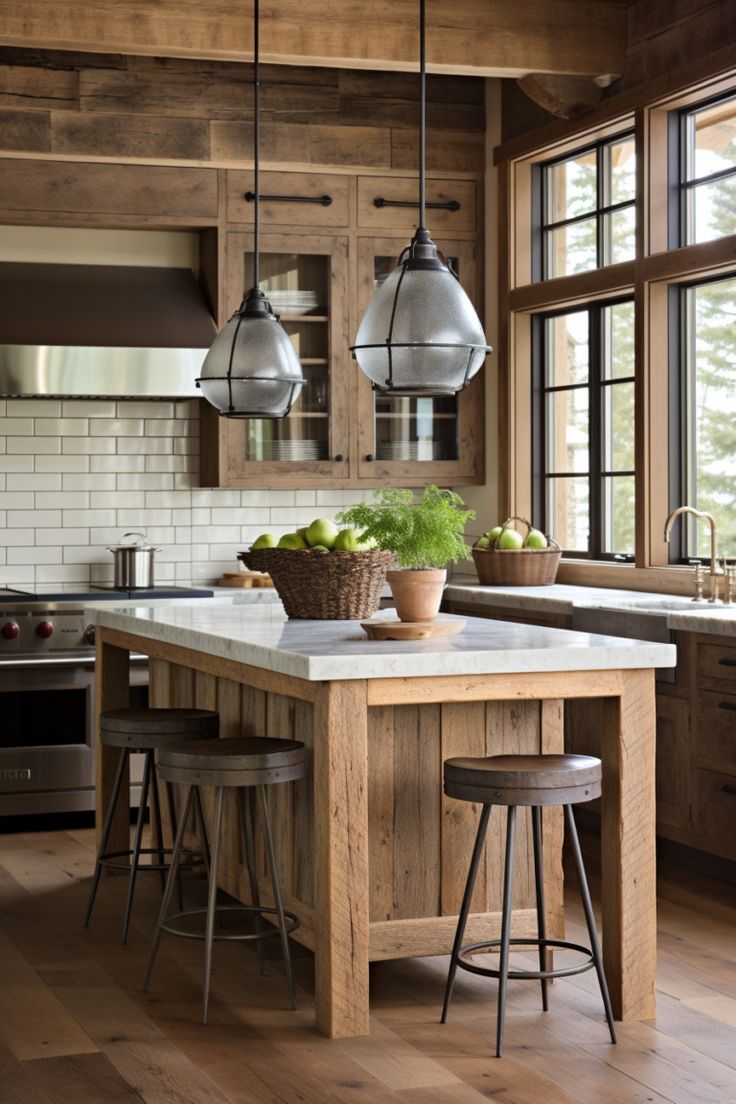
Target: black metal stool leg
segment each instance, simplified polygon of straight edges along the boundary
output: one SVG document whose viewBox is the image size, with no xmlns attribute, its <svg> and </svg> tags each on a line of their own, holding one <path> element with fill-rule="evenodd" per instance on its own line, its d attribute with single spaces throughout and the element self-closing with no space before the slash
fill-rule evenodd
<svg viewBox="0 0 736 1104">
<path fill-rule="evenodd" d="M 124 913 L 121 943 L 127 943 L 132 905 L 139 864 L 145 813 L 148 802 L 152 770 L 152 751 L 146 751 L 143 777 L 138 814 L 133 846 L 125 908 Z"/>
<path fill-rule="evenodd" d="M 609 992 L 604 970 L 593 910 L 580 846 L 571 805 L 565 805 L 565 818 L 569 836 L 572 845 L 580 891 L 589 935 L 591 948 L 612 1043 L 617 1041 Z"/>
<path fill-rule="evenodd" d="M 534 862 L 535 874 L 535 890 L 537 917 L 538 937 L 540 941 L 546 939 L 546 925 L 544 891 L 544 881 L 541 816 L 543 810 L 538 806 L 531 806 L 532 822 Z M 544 1011 L 548 1010 L 547 978 L 541 978 L 542 1006 Z M 539 951 L 539 966 L 540 972 L 546 970 L 546 951 L 544 945 L 540 942 Z"/>
<path fill-rule="evenodd" d="M 166 874 L 163 865 L 165 857 L 164 852 L 164 841 L 159 792 L 155 771 L 155 767 L 152 762 L 152 770 L 150 782 L 151 812 L 155 830 L 155 844 L 157 851 L 157 862 L 161 867 L 159 874 L 162 894 L 165 888 Z"/>
<path fill-rule="evenodd" d="M 484 844 L 491 807 L 483 804 L 482 808 L 469 870 L 459 916 L 451 956 L 440 1023 L 445 1023 L 454 986 L 457 970 L 457 956 L 461 948 L 474 889 L 478 867 Z"/>
<path fill-rule="evenodd" d="M 124 775 L 128 752 L 124 747 L 121 752 L 108 807 L 105 815 L 98 854 L 84 921 L 84 928 L 88 927 L 91 917 L 102 871 L 102 866 L 100 862 L 100 856 L 104 855 L 106 851 L 112 824 L 113 818 L 118 801 Z"/>
<path fill-rule="evenodd" d="M 210 852 L 205 819 L 200 792 L 199 788 L 195 788 L 195 803 L 194 808 L 195 822 L 198 826 L 202 844 L 202 852 L 207 878 L 209 881 L 210 861 Z"/>
<path fill-rule="evenodd" d="M 253 831 L 251 791 L 247 788 L 238 790 L 237 794 L 240 814 L 242 840 L 244 855 L 248 871 L 252 904 L 258 908 L 261 904 L 257 875 Z M 265 975 L 265 963 L 261 939 L 255 939 L 261 977 Z M 260 934 L 263 929 L 263 919 L 257 911 L 254 915 L 256 933 Z"/>
<path fill-rule="evenodd" d="M 178 830 L 173 786 L 171 782 L 166 782 L 165 785 L 167 797 L 167 803 L 173 838 L 177 838 Z M 179 910 L 183 910 L 183 899 L 181 879 L 181 871 L 178 867 L 176 884 L 177 894 L 177 898 Z M 196 790 L 197 796 L 200 791 Z"/>
<path fill-rule="evenodd" d="M 223 815 L 224 787 L 218 785 L 215 789 L 215 804 L 212 849 L 211 853 L 206 924 L 203 999 L 203 1025 L 207 1022 L 212 960 L 212 953 L 216 912 L 217 884 L 217 872 Z"/>
<path fill-rule="evenodd" d="M 276 862 L 265 797 L 265 790 L 263 786 L 258 786 L 256 790 L 269 864 L 275 904 L 277 909 L 283 956 L 292 1008 L 296 1010 L 296 994 L 292 970 L 289 944 L 284 912 L 279 876 Z"/>
<path fill-rule="evenodd" d="M 182 816 L 174 843 L 166 885 L 153 938 L 143 985 L 143 992 L 147 991 L 156 958 L 162 931 L 162 927 L 166 920 L 175 885 L 176 873 L 182 849 L 187 817 L 191 808 L 193 787 L 190 786 L 186 789 Z"/>
<path fill-rule="evenodd" d="M 505 1008 L 509 963 L 509 945 L 511 921 L 513 883 L 513 869 L 515 834 L 516 807 L 512 805 L 508 807 L 503 899 L 499 975 L 497 1024 L 496 1057 L 501 1057 L 503 1052 L 503 1039 Z"/>
</svg>

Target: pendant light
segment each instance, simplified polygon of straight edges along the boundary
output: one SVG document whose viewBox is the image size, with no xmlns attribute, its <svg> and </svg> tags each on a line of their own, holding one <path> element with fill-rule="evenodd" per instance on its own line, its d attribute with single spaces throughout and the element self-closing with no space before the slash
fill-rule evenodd
<svg viewBox="0 0 736 1104">
<path fill-rule="evenodd" d="M 392 394 L 425 395 L 449 395 L 462 390 L 479 370 L 491 347 L 487 345 L 482 325 L 456 274 L 438 251 L 425 226 L 426 73 L 425 0 L 420 0 L 420 120 L 419 147 L 419 225 L 411 242 L 402 253 L 396 266 L 380 287 L 360 324 L 352 352 L 360 368 L 372 381 L 374 390 Z"/>
<path fill-rule="evenodd" d="M 197 384 L 206 400 L 216 407 L 222 416 L 230 418 L 282 418 L 286 416 L 305 382 L 301 365 L 292 342 L 275 315 L 266 295 L 259 287 L 259 0 L 254 0 L 254 53 L 253 76 L 254 100 L 254 223 L 253 286 L 231 318 L 216 337 L 205 358 Z"/>
</svg>

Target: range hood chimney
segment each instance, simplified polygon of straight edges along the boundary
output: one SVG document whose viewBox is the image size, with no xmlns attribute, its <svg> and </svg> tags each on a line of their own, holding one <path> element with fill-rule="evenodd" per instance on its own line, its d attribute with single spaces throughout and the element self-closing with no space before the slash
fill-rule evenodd
<svg viewBox="0 0 736 1104">
<path fill-rule="evenodd" d="M 191 269 L 95 265 L 0 262 L 0 395 L 19 397 L 57 396 L 76 397 L 193 397 L 199 395 L 194 382 L 218 329 Z"/>
</svg>

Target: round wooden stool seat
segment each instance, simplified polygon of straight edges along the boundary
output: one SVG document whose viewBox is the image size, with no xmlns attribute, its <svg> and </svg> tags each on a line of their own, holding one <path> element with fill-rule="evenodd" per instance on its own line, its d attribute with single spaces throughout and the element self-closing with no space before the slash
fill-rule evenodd
<svg viewBox="0 0 736 1104">
<path fill-rule="evenodd" d="M 161 747 L 158 757 L 159 776 L 166 781 L 184 783 L 196 786 L 240 787 L 259 786 L 291 781 L 303 777 L 305 768 L 305 745 L 299 741 L 252 736 L 223 738 L 216 741 L 196 740 Z"/>
<path fill-rule="evenodd" d="M 104 745 L 139 750 L 152 750 L 169 743 L 179 743 L 185 738 L 208 740 L 216 738 L 219 731 L 219 715 L 215 711 L 187 708 L 150 708 L 137 709 L 125 708 L 103 712 L 100 716 L 100 740 Z"/>
<path fill-rule="evenodd" d="M 447 795 L 463 800 L 491 805 L 528 806 L 565 805 L 588 801 L 600 796 L 602 772 L 600 759 L 589 756 L 564 754 L 560 755 L 509 755 L 478 758 L 455 758 L 447 760 L 444 765 L 444 788 Z"/>
</svg>

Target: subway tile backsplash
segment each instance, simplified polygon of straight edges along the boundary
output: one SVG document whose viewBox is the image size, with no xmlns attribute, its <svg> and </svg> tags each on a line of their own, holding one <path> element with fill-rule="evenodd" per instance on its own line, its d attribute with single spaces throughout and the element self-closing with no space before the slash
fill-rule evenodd
<svg viewBox="0 0 736 1104">
<path fill-rule="evenodd" d="M 14 399 L 0 402 L 0 586 L 69 590 L 83 589 L 91 583 L 112 581 L 113 561 L 107 546 L 118 543 L 126 531 L 141 530 L 160 551 L 156 555 L 156 582 L 187 586 L 214 583 L 225 572 L 239 569 L 235 554 L 266 529 L 278 536 L 310 522 L 317 514 L 328 517 L 371 493 L 359 491 L 268 489 L 229 490 L 199 488 L 198 401 L 143 401 Z"/>
</svg>

